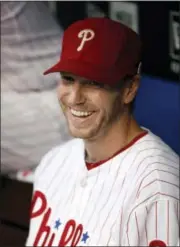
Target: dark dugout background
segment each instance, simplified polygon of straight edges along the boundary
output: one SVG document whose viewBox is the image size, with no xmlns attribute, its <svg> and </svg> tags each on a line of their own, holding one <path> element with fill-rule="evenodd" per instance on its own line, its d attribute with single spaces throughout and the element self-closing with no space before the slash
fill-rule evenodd
<svg viewBox="0 0 180 247">
<path fill-rule="evenodd" d="M 173 81 L 179 81 L 180 69 L 180 2 L 163 2 L 159 1 L 151 2 L 106 2 L 102 1 L 96 2 L 97 1 L 85 2 L 72 2 L 74 1 L 62 2 L 60 1 L 55 3 L 56 7 L 55 13 L 60 24 L 65 28 L 75 21 L 90 16 L 106 16 L 124 23 L 128 25 L 140 34 L 143 44 L 144 49 L 143 56 L 143 73 Z"/>
</svg>

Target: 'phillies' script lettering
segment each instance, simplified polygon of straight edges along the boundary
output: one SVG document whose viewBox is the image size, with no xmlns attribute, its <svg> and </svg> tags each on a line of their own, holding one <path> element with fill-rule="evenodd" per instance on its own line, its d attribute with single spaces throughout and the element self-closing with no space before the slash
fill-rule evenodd
<svg viewBox="0 0 180 247">
<path fill-rule="evenodd" d="M 33 244 L 33 246 L 38 246 L 40 240 L 44 242 L 40 245 L 43 246 L 54 246 L 53 242 L 55 237 L 55 233 L 52 233 L 51 230 L 50 226 L 48 226 L 48 221 L 50 217 L 52 209 L 47 205 L 47 201 L 44 194 L 40 191 L 36 191 L 34 194 L 31 207 L 30 215 L 31 219 L 34 218 L 41 216 L 43 213 L 43 217 Z M 58 246 L 77 246 L 81 238 L 83 232 L 83 228 L 82 224 L 76 224 L 75 220 L 70 219 L 65 225 L 59 241 Z M 35 210 L 35 206 L 38 200 L 40 201 L 40 206 L 39 208 Z"/>
</svg>

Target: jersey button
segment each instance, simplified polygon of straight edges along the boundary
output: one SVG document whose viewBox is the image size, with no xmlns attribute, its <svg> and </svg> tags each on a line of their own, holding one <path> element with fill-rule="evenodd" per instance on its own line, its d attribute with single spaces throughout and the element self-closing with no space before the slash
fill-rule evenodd
<svg viewBox="0 0 180 247">
<path fill-rule="evenodd" d="M 83 178 L 80 183 L 82 187 L 86 187 L 87 185 L 87 180 L 84 178 Z"/>
</svg>

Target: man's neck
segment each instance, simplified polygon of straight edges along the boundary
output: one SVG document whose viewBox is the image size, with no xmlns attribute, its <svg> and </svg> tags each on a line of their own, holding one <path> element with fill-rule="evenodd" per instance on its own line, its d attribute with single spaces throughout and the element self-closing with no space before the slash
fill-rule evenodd
<svg viewBox="0 0 180 247">
<path fill-rule="evenodd" d="M 124 147 L 135 137 L 140 133 L 143 131 L 137 123 L 133 117 L 131 117 L 127 116 L 123 118 L 119 122 L 114 124 L 106 133 L 106 134 L 92 141 L 85 140 L 86 160 L 86 161 L 90 163 L 94 163 L 103 160 L 105 160 L 112 156 L 119 150 Z"/>
</svg>

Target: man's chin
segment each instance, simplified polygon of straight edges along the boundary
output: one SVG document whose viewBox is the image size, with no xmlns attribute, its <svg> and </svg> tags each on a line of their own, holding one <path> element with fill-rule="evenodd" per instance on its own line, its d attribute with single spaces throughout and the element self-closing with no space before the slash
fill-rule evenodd
<svg viewBox="0 0 180 247">
<path fill-rule="evenodd" d="M 69 128 L 70 135 L 75 138 L 86 139 L 88 139 L 92 137 L 92 135 L 91 131 L 87 129 L 83 129 Z"/>
</svg>

